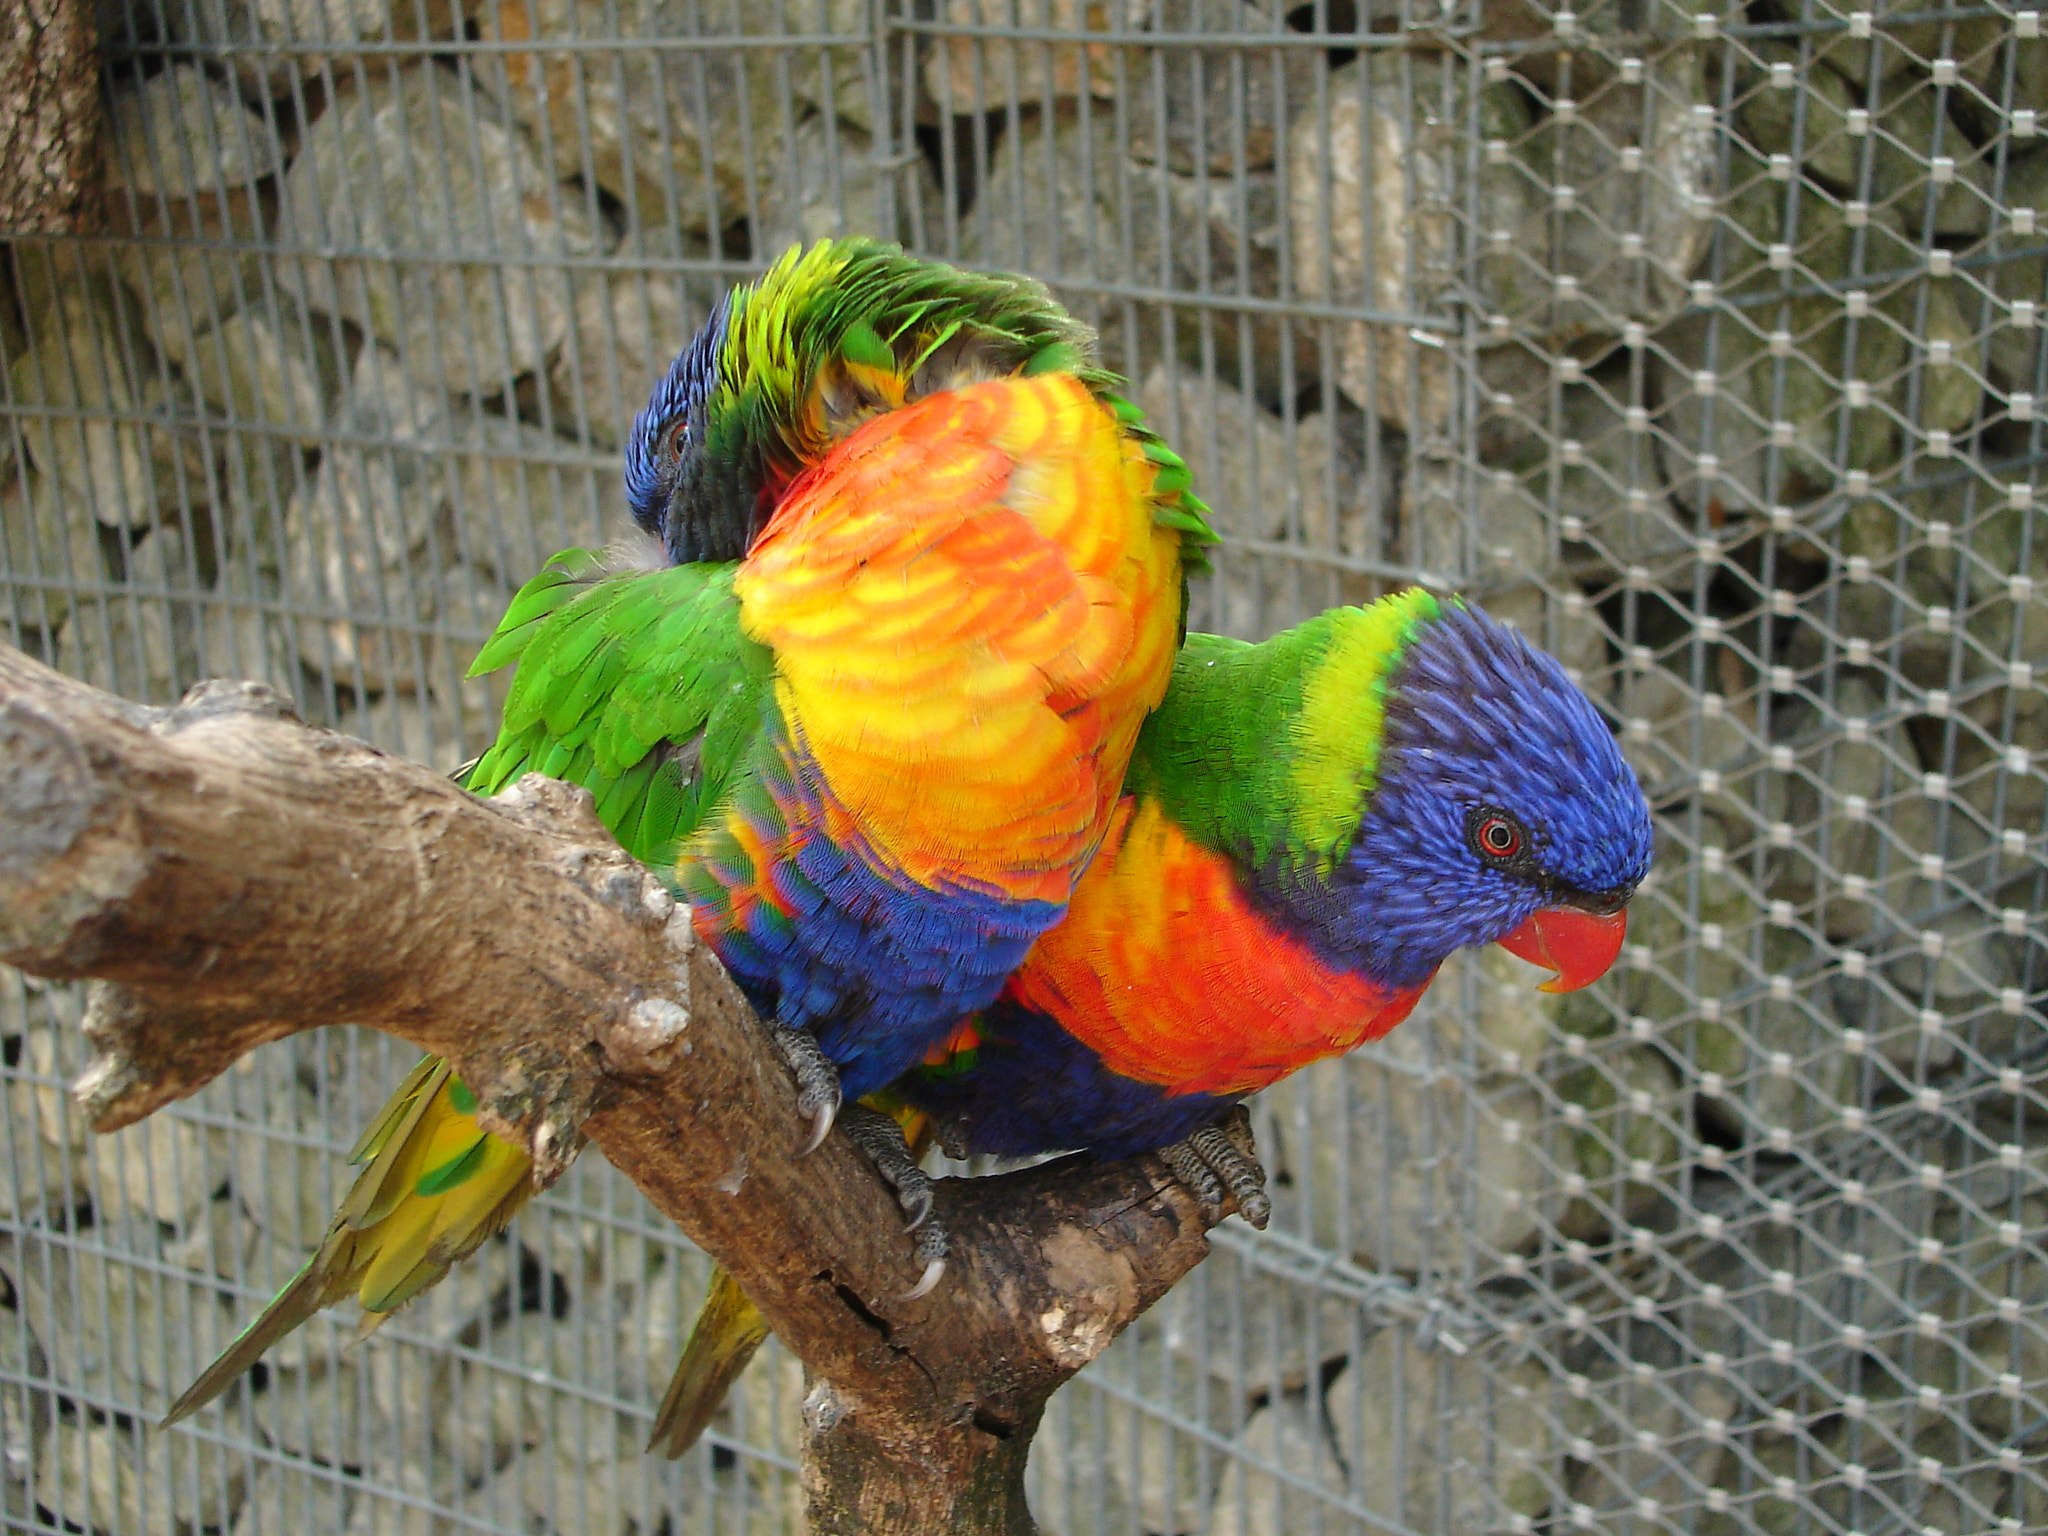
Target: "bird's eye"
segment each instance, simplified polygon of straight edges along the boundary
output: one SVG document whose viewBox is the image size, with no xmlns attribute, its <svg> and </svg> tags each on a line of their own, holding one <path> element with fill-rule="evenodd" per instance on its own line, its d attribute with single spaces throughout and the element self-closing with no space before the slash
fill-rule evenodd
<svg viewBox="0 0 2048 1536">
<path fill-rule="evenodd" d="M 687 415 L 678 417 L 667 430 L 664 439 L 666 450 L 672 460 L 678 460 L 683 456 L 687 443 L 689 421 Z"/>
<path fill-rule="evenodd" d="M 1521 850 L 1523 838 L 1520 829 L 1504 816 L 1492 815 L 1479 822 L 1474 835 L 1474 840 L 1479 851 L 1484 855 L 1497 859 L 1509 859 Z"/>
</svg>

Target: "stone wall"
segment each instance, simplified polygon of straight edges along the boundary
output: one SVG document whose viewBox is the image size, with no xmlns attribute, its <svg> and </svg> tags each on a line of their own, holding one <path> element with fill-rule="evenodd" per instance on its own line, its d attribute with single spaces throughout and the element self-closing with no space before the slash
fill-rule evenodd
<svg viewBox="0 0 2048 1536">
<path fill-rule="evenodd" d="M 1270 1091 L 1259 1113 L 1279 1211 L 1269 1234 L 1223 1229 L 1218 1253 L 1054 1404 L 1032 1472 L 1048 1530 L 1098 1532 L 2020 1530 L 2048 1525 L 2048 1195 L 2042 1122 L 2048 499 L 2048 45 L 2030 8 L 1503 4 L 1478 10 L 1259 0 L 782 0 L 175 0 L 110 14 L 104 218 L 95 236 L 10 241 L 0 268 L 0 634 L 120 692 L 161 699 L 214 672 L 269 677 L 319 720 L 451 765 L 488 735 L 497 696 L 460 674 L 509 593 L 554 548 L 615 530 L 620 432 L 716 292 L 794 239 L 853 229 L 1044 277 L 1093 321 L 1215 506 L 1226 537 L 1195 622 L 1251 635 L 1417 575 L 1462 588 L 1544 640 L 1607 706 L 1659 809 L 1663 853 L 1615 979 L 1558 1006 L 1498 954 L 1457 961 L 1422 1014 L 1383 1045 Z M 188 1435 L 139 1428 L 297 1265 L 339 1194 L 337 1160 L 398 1064 L 375 1042 L 280 1047 L 174 1116 L 90 1140 L 61 1096 L 76 1000 L 0 977 L 7 1154 L 0 1158 L 0 1500 L 33 1529 L 661 1532 L 790 1529 L 794 1369 L 766 1361 L 707 1447 L 672 1469 L 636 1453 L 703 1266 L 608 1170 L 587 1165 L 457 1281 L 348 1354 L 345 1318 L 312 1326 Z"/>
</svg>

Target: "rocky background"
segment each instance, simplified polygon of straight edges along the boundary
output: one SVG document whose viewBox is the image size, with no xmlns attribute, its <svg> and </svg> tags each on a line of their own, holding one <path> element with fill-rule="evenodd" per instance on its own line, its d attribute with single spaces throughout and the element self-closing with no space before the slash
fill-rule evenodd
<svg viewBox="0 0 2048 1536">
<path fill-rule="evenodd" d="M 91 237 L 7 242 L 0 283 L 0 635 L 106 687 L 161 700 L 207 674 L 267 677 L 317 719 L 451 766 L 485 739 L 496 696 L 460 673 L 510 591 L 554 548 L 615 530 L 620 431 L 716 291 L 797 238 L 861 229 L 970 262 L 1039 272 L 1086 314 L 1191 462 L 1227 536 L 1196 622 L 1251 635 L 1418 575 L 1461 587 L 1543 639 L 1608 707 L 1660 809 L 1664 854 L 1615 979 L 1558 1007 L 1502 955 L 1459 962 L 1394 1038 L 1265 1095 L 1260 1131 L 1280 1206 L 1271 1232 L 1223 1229 L 1218 1253 L 1053 1405 L 1032 1474 L 1048 1531 L 1220 1536 L 1321 1531 L 2020 1532 L 2048 1524 L 2048 1184 L 2044 816 L 2048 643 L 2048 44 L 2031 4 L 1942 10 L 1888 0 L 1430 8 L 1340 0 L 761 0 L 172 0 L 108 8 L 104 220 Z M 95 1140 L 67 1106 L 76 999 L 0 975 L 0 1505 L 11 1527 L 56 1531 L 684 1533 L 793 1530 L 796 1371 L 770 1352 L 707 1445 L 673 1468 L 638 1455 L 703 1263 L 594 1158 L 454 1282 L 353 1351 L 348 1317 L 314 1324 L 184 1431 L 146 1425 L 314 1244 L 345 1181 L 338 1155 L 405 1063 L 374 1039 L 277 1046 L 177 1113 Z"/>
</svg>

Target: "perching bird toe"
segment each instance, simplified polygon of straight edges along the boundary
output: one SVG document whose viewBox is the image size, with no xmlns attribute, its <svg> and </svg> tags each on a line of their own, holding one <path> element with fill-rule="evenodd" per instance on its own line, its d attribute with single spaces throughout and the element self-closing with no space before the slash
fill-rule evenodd
<svg viewBox="0 0 2048 1536">
<path fill-rule="evenodd" d="M 1265 1189 L 1265 1175 L 1253 1148 L 1248 1113 L 1239 1105 L 1224 1121 L 1199 1129 L 1181 1141 L 1161 1149 L 1159 1154 L 1180 1182 L 1194 1195 L 1206 1222 L 1213 1225 L 1234 1210 L 1252 1226 L 1262 1230 L 1270 1219 L 1271 1203 Z"/>
</svg>

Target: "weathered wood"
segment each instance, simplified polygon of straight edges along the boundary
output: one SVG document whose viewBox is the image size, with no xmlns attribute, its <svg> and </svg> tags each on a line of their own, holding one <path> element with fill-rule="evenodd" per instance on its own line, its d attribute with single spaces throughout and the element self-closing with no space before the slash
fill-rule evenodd
<svg viewBox="0 0 2048 1536">
<path fill-rule="evenodd" d="M 94 191 L 100 110 L 97 39 L 89 0 L 0 0 L 0 238 L 15 234 L 60 234 L 78 228 Z"/>
<path fill-rule="evenodd" d="M 1106 1166 L 1072 1163 L 941 1185 L 938 1206 L 954 1237 L 954 1262 L 933 1296 L 904 1300 L 918 1276 L 894 1201 L 863 1157 L 839 1135 L 802 1161 L 793 1087 L 758 1022 L 666 891 L 615 846 L 580 791 L 532 776 L 493 802 L 479 801 L 430 771 L 299 721 L 259 686 L 207 684 L 167 712 L 122 704 L 0 645 L 0 958 L 45 977 L 96 979 L 87 1026 L 99 1054 L 77 1088 L 96 1126 L 119 1127 L 202 1085 L 256 1045 L 326 1023 L 363 1023 L 450 1058 L 479 1097 L 487 1123 L 533 1150 L 540 1179 L 553 1178 L 586 1136 L 665 1213 L 733 1273 L 811 1374 L 805 1480 L 819 1533 L 1020 1533 L 1032 1529 L 1020 1485 L 1024 1458 L 1047 1397 L 1206 1253 L 1195 1203 L 1153 1160 Z"/>
</svg>

